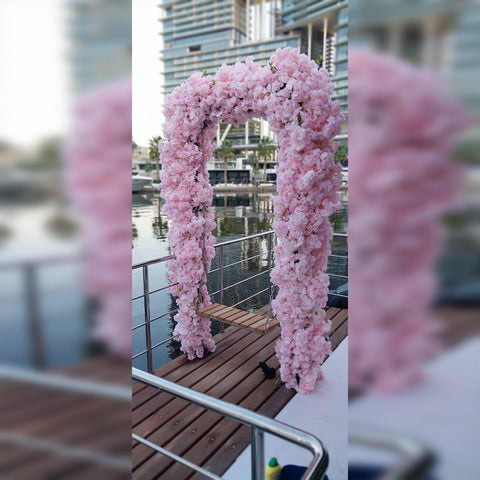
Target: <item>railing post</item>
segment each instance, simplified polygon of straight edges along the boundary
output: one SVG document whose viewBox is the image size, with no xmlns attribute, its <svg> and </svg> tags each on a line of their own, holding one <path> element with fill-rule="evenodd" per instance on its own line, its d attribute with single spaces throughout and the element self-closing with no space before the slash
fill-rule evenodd
<svg viewBox="0 0 480 480">
<path fill-rule="evenodd" d="M 40 368 L 46 367 L 45 354 L 43 347 L 43 337 L 39 312 L 38 291 L 36 279 L 36 266 L 32 263 L 28 263 L 24 266 L 27 305 L 29 330 L 35 367 Z"/>
<path fill-rule="evenodd" d="M 252 480 L 264 480 L 264 467 L 265 469 L 264 460 L 264 432 L 257 427 L 253 426 L 252 425 L 251 430 L 252 439 L 251 437 L 251 464 L 252 474 L 251 476 Z"/>
<path fill-rule="evenodd" d="M 220 245 L 219 250 L 219 277 L 220 299 L 220 304 L 223 305 L 224 297 L 224 256 L 223 245 Z M 224 323 L 222 320 L 221 325 L 220 332 L 223 333 L 224 331 Z"/>
<path fill-rule="evenodd" d="M 219 248 L 219 278 L 220 300 L 220 304 L 223 304 L 224 290 L 224 270 L 223 272 L 224 264 L 224 255 L 223 246 L 222 244 Z"/>
<path fill-rule="evenodd" d="M 272 290 L 271 273 L 272 265 L 273 241 L 272 237 L 274 232 L 270 232 L 268 238 L 268 273 L 268 279 L 269 283 L 268 294 L 269 302 L 271 301 L 272 295 Z"/>
<path fill-rule="evenodd" d="M 149 292 L 149 286 L 148 265 L 145 265 L 142 267 L 143 271 L 143 290 L 144 302 L 145 324 L 146 341 L 147 357 L 147 368 L 149 373 L 153 372 L 152 350 L 151 327 L 150 301 Z"/>
</svg>

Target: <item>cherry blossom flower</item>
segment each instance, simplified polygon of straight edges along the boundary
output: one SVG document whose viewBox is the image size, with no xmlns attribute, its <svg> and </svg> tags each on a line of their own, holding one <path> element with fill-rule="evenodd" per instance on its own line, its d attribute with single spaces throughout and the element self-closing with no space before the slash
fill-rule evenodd
<svg viewBox="0 0 480 480">
<path fill-rule="evenodd" d="M 329 217 L 340 205 L 338 190 L 341 184 L 340 165 L 335 163 L 333 155 L 338 145 L 331 139 L 340 132 L 343 119 L 339 103 L 332 100 L 333 86 L 328 73 L 295 48 L 278 49 L 266 66 L 262 67 L 250 58 L 233 66 L 222 65 L 215 76 L 196 74 L 166 97 L 164 136 L 160 146 L 163 168 L 161 178 L 166 213 L 172 222 L 168 237 L 175 259 L 170 262 L 170 280 L 180 284 L 170 290 L 179 304 L 174 335 L 181 343 L 182 350 L 192 359 L 215 349 L 208 319 L 197 314 L 195 309 L 212 304 L 206 288 L 207 275 L 214 255 L 214 217 L 209 208 L 213 197 L 206 166 L 215 148 L 213 141 L 219 120 L 238 125 L 254 117 L 261 117 L 268 121 L 279 142 L 277 178 L 277 195 L 274 200 L 275 218 L 274 226 L 279 242 L 275 250 L 275 265 L 270 278 L 280 288 L 272 306 L 282 330 L 276 351 L 281 367 L 281 377 L 288 387 L 303 393 L 312 391 L 317 380 L 322 378 L 321 365 L 331 350 L 330 341 L 324 337 L 330 327 L 323 310 L 328 292 L 328 277 L 325 273 L 332 234 Z"/>
</svg>

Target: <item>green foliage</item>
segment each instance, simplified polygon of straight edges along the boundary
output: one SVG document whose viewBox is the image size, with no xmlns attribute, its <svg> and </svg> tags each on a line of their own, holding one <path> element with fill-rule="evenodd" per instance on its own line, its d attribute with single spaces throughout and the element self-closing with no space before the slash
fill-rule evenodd
<svg viewBox="0 0 480 480">
<path fill-rule="evenodd" d="M 145 172 L 148 173 L 152 172 L 153 170 L 153 165 L 151 163 L 147 163 L 144 168 Z"/>
<path fill-rule="evenodd" d="M 62 147 L 63 139 L 60 137 L 52 137 L 43 141 L 40 145 L 38 151 L 38 158 L 41 165 L 46 167 L 51 166 L 56 167 L 61 163 L 62 155 L 61 151 Z"/>
<path fill-rule="evenodd" d="M 472 165 L 480 165 L 480 142 L 475 140 L 473 141 L 465 141 L 459 145 L 454 153 L 454 157 L 464 163 Z"/>
<path fill-rule="evenodd" d="M 258 157 L 260 158 L 267 159 L 271 159 L 274 155 L 277 148 L 277 147 L 272 141 L 269 137 L 262 137 L 260 140 L 258 147 Z"/>
<path fill-rule="evenodd" d="M 46 222 L 46 226 L 49 231 L 59 238 L 69 239 L 78 232 L 79 227 L 76 221 L 69 217 L 67 213 L 63 212 L 58 212 Z"/>
<path fill-rule="evenodd" d="M 263 159 L 264 163 L 264 181 L 268 180 L 267 179 L 267 172 L 266 174 L 267 166 L 267 160 L 273 158 L 275 154 L 277 147 L 272 141 L 269 137 L 262 137 L 259 143 L 257 153 L 258 157 Z"/>
<path fill-rule="evenodd" d="M 334 156 L 335 160 L 340 162 L 343 164 L 347 165 L 348 163 L 348 146 L 345 144 L 340 144 L 337 149 Z"/>
<path fill-rule="evenodd" d="M 235 154 L 233 148 L 233 142 L 230 140 L 225 140 L 221 145 L 216 151 L 217 158 L 224 159 L 235 158 Z"/>
<path fill-rule="evenodd" d="M 158 145 L 162 138 L 161 136 L 153 136 L 149 141 L 149 148 L 148 155 L 149 153 L 149 158 L 155 161 L 156 163 L 157 175 L 157 179 L 160 179 L 160 154 L 158 149 Z"/>
<path fill-rule="evenodd" d="M 259 169 L 258 158 L 256 154 L 254 153 L 253 153 L 248 156 L 248 162 L 252 167 L 252 169 L 255 174 L 258 173 Z"/>
<path fill-rule="evenodd" d="M 158 149 L 158 145 L 160 141 L 162 138 L 161 136 L 153 136 L 149 141 L 149 147 L 148 154 L 150 159 L 157 161 L 160 159 L 160 154 Z"/>
<path fill-rule="evenodd" d="M 235 158 L 235 154 L 233 148 L 233 142 L 230 140 L 224 140 L 220 147 L 216 151 L 217 158 L 223 159 L 224 163 L 224 184 L 227 185 L 227 167 L 228 159 Z"/>
</svg>

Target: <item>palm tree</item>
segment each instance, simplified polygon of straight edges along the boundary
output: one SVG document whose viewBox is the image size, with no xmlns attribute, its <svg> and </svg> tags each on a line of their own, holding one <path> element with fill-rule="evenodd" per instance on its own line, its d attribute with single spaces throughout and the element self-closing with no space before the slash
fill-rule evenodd
<svg viewBox="0 0 480 480">
<path fill-rule="evenodd" d="M 158 145 L 162 138 L 161 136 L 153 136 L 149 141 L 149 148 L 148 155 L 149 153 L 149 158 L 155 161 L 156 162 L 157 172 L 157 179 L 160 180 L 160 155 L 158 147 Z"/>
<path fill-rule="evenodd" d="M 340 162 L 343 166 L 348 166 L 348 146 L 344 144 L 340 144 L 342 145 L 339 145 L 336 151 L 334 156 L 335 160 Z"/>
<path fill-rule="evenodd" d="M 256 175 L 259 171 L 258 160 L 257 154 L 254 152 L 248 155 L 248 164 L 251 165 L 252 169 L 252 177 L 251 181 L 255 186 L 256 180 Z"/>
<path fill-rule="evenodd" d="M 229 158 L 235 158 L 235 154 L 233 150 L 233 142 L 230 140 L 224 140 L 223 142 L 217 150 L 217 157 L 224 160 L 224 182 L 226 187 L 227 181 L 227 163 Z"/>
<path fill-rule="evenodd" d="M 258 157 L 263 158 L 264 164 L 264 182 L 268 181 L 267 180 L 267 160 L 273 157 L 275 153 L 277 147 L 271 140 L 269 137 L 261 137 L 258 147 Z"/>
</svg>

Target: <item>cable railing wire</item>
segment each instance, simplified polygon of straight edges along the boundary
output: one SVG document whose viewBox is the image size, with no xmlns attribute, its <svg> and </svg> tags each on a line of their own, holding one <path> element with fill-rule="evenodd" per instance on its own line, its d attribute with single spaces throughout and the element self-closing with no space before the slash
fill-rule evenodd
<svg viewBox="0 0 480 480">
<path fill-rule="evenodd" d="M 219 295 L 219 303 L 223 304 L 225 292 L 237 286 L 271 272 L 274 264 L 274 239 L 277 235 L 271 230 L 222 242 L 215 245 L 218 256 L 218 267 L 210 271 L 209 275 L 216 274 L 219 288 L 209 295 L 213 297 Z M 153 290 L 149 289 L 148 267 L 174 259 L 173 254 L 162 257 L 134 264 L 131 270 L 142 269 L 143 293 L 132 298 L 132 301 L 143 299 L 145 321 L 132 327 L 132 331 L 145 327 L 145 334 L 146 350 L 135 354 L 132 359 L 138 358 L 143 355 L 147 354 L 147 368 L 149 372 L 153 372 L 153 350 L 172 340 L 173 336 L 152 346 L 152 339 L 151 324 L 160 319 L 172 315 L 177 312 L 178 308 L 152 318 L 150 310 L 150 295 L 166 290 L 178 284 L 172 283 Z M 268 246 L 267 251 L 259 254 L 224 265 L 224 248 L 232 245 L 261 237 L 265 237 Z M 225 285 L 225 278 L 224 273 L 225 269 L 265 256 L 266 254 L 267 268 L 259 273 L 243 279 L 230 285 Z M 274 286 L 269 278 L 267 287 L 233 304 L 232 308 L 262 295 L 268 291 L 270 299 L 272 295 L 272 290 Z M 348 295 L 329 290 L 329 296 L 333 296 L 348 299 Z M 332 277 L 348 280 L 349 276 L 326 272 Z M 334 232 L 333 237 L 348 239 L 348 234 Z M 348 256 L 332 254 L 329 256 L 348 259 Z M 223 322 L 220 329 L 223 331 Z"/>
</svg>

